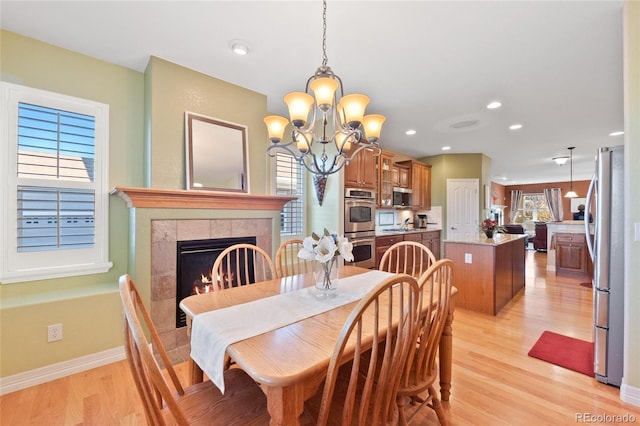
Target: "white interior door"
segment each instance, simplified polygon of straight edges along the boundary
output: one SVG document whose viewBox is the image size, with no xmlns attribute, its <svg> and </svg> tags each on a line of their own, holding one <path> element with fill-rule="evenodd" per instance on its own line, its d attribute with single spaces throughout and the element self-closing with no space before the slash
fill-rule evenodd
<svg viewBox="0 0 640 426">
<path fill-rule="evenodd" d="M 479 231 L 479 179 L 447 179 L 447 239 L 461 239 L 476 236 Z"/>
</svg>

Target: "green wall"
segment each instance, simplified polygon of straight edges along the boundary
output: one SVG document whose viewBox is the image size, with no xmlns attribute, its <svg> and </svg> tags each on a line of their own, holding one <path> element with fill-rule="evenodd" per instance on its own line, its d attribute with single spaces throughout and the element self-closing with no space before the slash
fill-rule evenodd
<svg viewBox="0 0 640 426">
<path fill-rule="evenodd" d="M 185 179 L 184 112 L 188 111 L 247 126 L 248 136 L 250 193 L 255 194 L 264 194 L 268 192 L 267 163 L 265 152 L 269 142 L 267 130 L 262 118 L 267 115 L 266 104 L 266 96 L 260 94 L 155 57 L 151 57 L 145 73 L 145 85 L 147 89 L 145 105 L 149 120 L 146 124 L 147 151 L 150 159 L 145 165 L 148 169 L 145 173 L 149 187 L 167 189 L 186 189 Z"/>
<path fill-rule="evenodd" d="M 443 154 L 441 155 L 420 158 L 419 161 L 432 165 L 431 173 L 432 185 L 431 204 L 434 206 L 442 206 L 443 234 L 443 238 L 446 238 L 446 223 L 447 215 L 446 211 L 447 203 L 446 199 L 447 183 L 447 179 L 479 179 L 479 203 L 480 219 L 486 217 L 488 213 L 484 208 L 484 185 L 491 185 L 491 159 L 483 154 Z"/>
<path fill-rule="evenodd" d="M 8 82 L 102 102 L 110 105 L 110 135 L 109 188 L 116 186 L 150 187 L 166 189 L 185 189 L 184 112 L 189 111 L 248 126 L 250 189 L 252 194 L 266 194 L 268 190 L 268 161 L 264 158 L 268 141 L 266 129 L 262 120 L 267 113 L 265 96 L 152 56 L 144 74 L 5 31 L 0 31 L 1 79 Z M 77 277 L 0 285 L 0 378 L 122 346 L 122 316 L 118 288 L 118 277 L 126 272 L 135 276 L 136 256 L 135 248 L 129 237 L 130 212 L 121 199 L 111 196 L 109 210 L 110 259 L 115 266 L 108 273 Z M 62 323 L 64 340 L 47 344 L 47 325 Z M 202 214 L 194 209 L 194 217 Z"/>
<path fill-rule="evenodd" d="M 122 201 L 111 199 L 109 209 L 109 256 L 114 266 L 108 273 L 58 279 L 0 285 L 0 378 L 55 363 L 94 353 L 122 345 L 120 300 L 117 291 L 117 278 L 127 270 L 128 213 Z M 0 34 L 0 68 L 2 81 L 13 83 L 106 103 L 110 106 L 110 138 L 109 185 L 142 186 L 142 181 L 143 99 L 144 81 L 141 73 L 43 43 L 3 30 Z M 64 340 L 47 344 L 47 324 L 62 323 Z"/>
</svg>

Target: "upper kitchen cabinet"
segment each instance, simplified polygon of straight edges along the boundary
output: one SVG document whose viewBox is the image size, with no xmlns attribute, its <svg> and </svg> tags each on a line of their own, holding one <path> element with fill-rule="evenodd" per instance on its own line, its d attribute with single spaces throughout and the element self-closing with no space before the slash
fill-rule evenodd
<svg viewBox="0 0 640 426">
<path fill-rule="evenodd" d="M 412 190 L 412 207 L 415 207 L 419 209 L 429 210 L 431 207 L 431 166 L 421 162 L 413 160 L 408 160 L 396 163 L 398 167 L 407 167 L 410 171 L 410 187 Z"/>
<path fill-rule="evenodd" d="M 395 187 L 406 188 L 411 188 L 411 170 L 409 165 L 403 164 L 406 162 L 400 162 L 394 164 L 393 171 L 393 184 Z"/>
<path fill-rule="evenodd" d="M 369 149 L 362 149 L 349 164 L 345 166 L 345 187 L 357 188 L 376 189 L 376 157 L 373 150 Z"/>
<path fill-rule="evenodd" d="M 394 185 L 393 168 L 394 170 L 393 161 L 393 154 L 383 151 L 378 158 L 378 166 L 377 170 L 378 174 L 378 206 L 384 208 L 391 208 L 393 204 L 393 189 Z"/>
</svg>

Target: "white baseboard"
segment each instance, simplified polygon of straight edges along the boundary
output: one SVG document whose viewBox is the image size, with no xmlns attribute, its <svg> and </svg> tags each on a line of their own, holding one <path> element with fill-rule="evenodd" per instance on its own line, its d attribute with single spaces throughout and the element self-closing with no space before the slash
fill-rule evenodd
<svg viewBox="0 0 640 426">
<path fill-rule="evenodd" d="M 640 407 L 640 388 L 632 387 L 623 383 L 620 389 L 620 394 L 621 400 L 627 403 L 635 405 Z"/>
<path fill-rule="evenodd" d="M 127 357 L 123 346 L 115 348 L 50 365 L 10 376 L 0 378 L 0 395 L 12 392 L 67 376 L 122 360 Z"/>
</svg>

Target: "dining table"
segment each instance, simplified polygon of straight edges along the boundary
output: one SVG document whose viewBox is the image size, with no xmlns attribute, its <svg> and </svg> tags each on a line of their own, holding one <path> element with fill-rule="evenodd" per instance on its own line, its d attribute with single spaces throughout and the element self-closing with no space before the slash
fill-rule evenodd
<svg viewBox="0 0 640 426">
<path fill-rule="evenodd" d="M 179 303 L 187 318 L 187 332 L 191 340 L 191 354 L 189 361 L 190 381 L 196 383 L 203 381 L 204 373 L 224 392 L 222 357 L 232 360 L 259 384 L 266 396 L 271 425 L 298 425 L 306 401 L 314 395 L 324 380 L 335 345 L 343 325 L 358 300 L 371 288 L 393 274 L 354 266 L 342 266 L 339 271 L 339 288 L 328 294 L 315 289 L 314 273 L 300 274 L 187 297 Z M 441 400 L 448 401 L 451 387 L 452 342 L 452 326 L 455 295 L 457 291 L 453 286 L 450 307 L 439 346 L 439 372 Z M 220 336 L 229 334 L 235 337 L 228 340 Z"/>
</svg>

